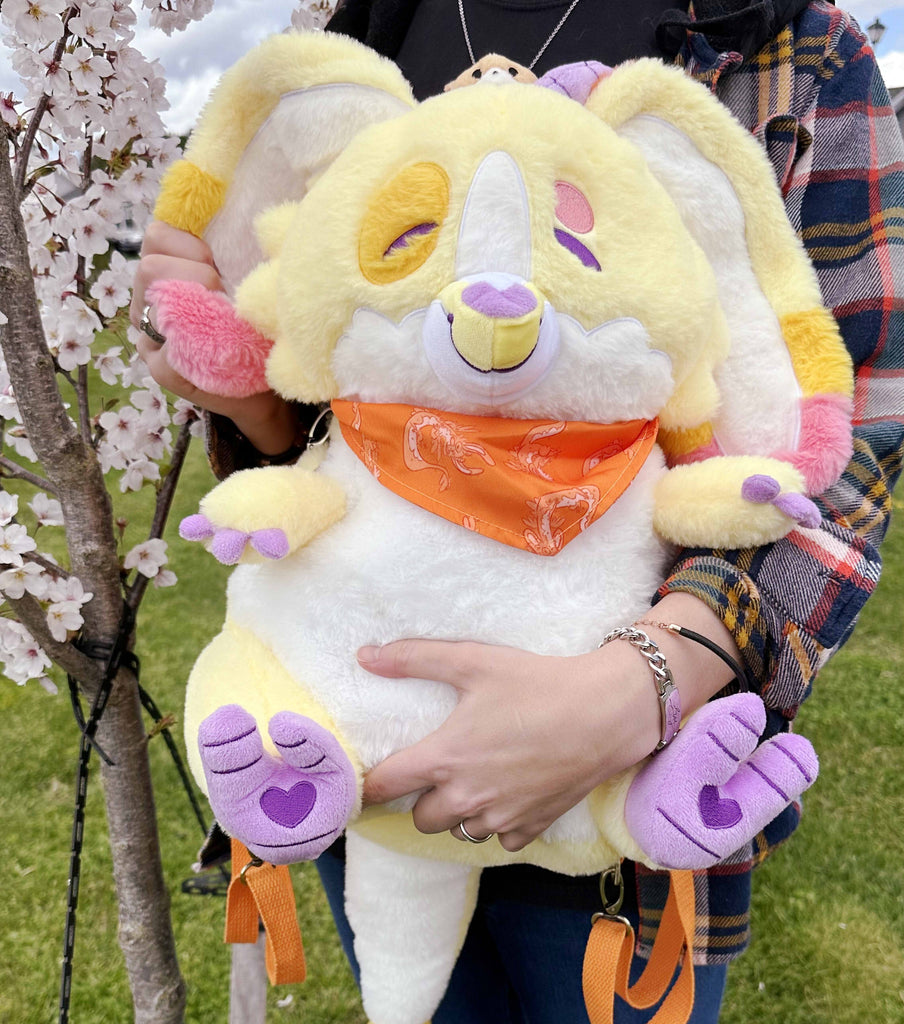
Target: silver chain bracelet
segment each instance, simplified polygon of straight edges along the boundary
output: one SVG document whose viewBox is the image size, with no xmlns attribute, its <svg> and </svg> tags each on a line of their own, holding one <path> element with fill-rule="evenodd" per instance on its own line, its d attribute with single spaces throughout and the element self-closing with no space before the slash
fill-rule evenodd
<svg viewBox="0 0 904 1024">
<path fill-rule="evenodd" d="M 599 644 L 600 648 L 614 640 L 626 640 L 640 652 L 648 663 L 652 672 L 660 706 L 661 726 L 661 737 L 653 752 L 658 752 L 670 743 L 679 730 L 681 718 L 681 708 L 680 695 L 664 656 L 657 645 L 652 641 L 646 632 L 635 627 L 619 627 L 609 632 Z"/>
</svg>

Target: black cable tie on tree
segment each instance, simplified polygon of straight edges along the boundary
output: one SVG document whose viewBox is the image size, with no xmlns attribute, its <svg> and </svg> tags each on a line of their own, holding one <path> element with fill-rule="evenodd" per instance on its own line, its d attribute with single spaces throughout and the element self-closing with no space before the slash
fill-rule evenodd
<svg viewBox="0 0 904 1024">
<path fill-rule="evenodd" d="M 118 632 L 114 642 L 79 639 L 75 642 L 75 647 L 92 660 L 99 660 L 106 657 L 103 679 L 93 701 L 89 717 L 86 722 L 81 705 L 78 681 L 72 674 L 67 676 L 71 702 L 76 721 L 82 735 L 109 767 L 114 763 L 98 744 L 94 738 L 107 703 L 117 674 L 123 663 L 134 670 L 137 665 L 137 657 L 127 649 L 134 627 L 134 612 L 124 603 Z"/>
<path fill-rule="evenodd" d="M 76 777 L 76 791 L 70 854 L 70 862 L 59 1007 L 59 1024 L 68 1024 L 78 901 L 90 754 L 92 746 L 107 764 L 112 766 L 113 762 L 96 742 L 94 737 L 108 701 L 117 673 L 123 664 L 137 674 L 139 660 L 128 648 L 134 625 L 134 613 L 125 603 L 118 633 L 114 643 L 78 640 L 75 646 L 94 661 L 106 657 L 103 679 L 93 700 L 89 717 L 86 721 L 82 710 L 77 680 L 70 674 L 68 680 L 73 711 L 81 734 Z"/>
</svg>

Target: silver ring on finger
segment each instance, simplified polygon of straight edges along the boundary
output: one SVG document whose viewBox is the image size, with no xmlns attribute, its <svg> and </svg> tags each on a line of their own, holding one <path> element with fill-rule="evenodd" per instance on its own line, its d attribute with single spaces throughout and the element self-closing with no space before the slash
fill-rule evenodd
<svg viewBox="0 0 904 1024">
<path fill-rule="evenodd" d="M 165 345 L 166 341 L 166 337 L 151 323 L 149 317 L 150 309 L 150 305 L 146 304 L 143 309 L 142 315 L 138 325 L 139 329 L 149 337 L 152 341 L 161 346 Z"/>
<path fill-rule="evenodd" d="M 482 844 L 488 841 L 494 837 L 497 833 L 493 832 L 482 838 L 475 837 L 470 834 L 466 828 L 464 820 L 460 821 L 458 826 L 463 838 L 467 841 L 473 844 Z"/>
</svg>

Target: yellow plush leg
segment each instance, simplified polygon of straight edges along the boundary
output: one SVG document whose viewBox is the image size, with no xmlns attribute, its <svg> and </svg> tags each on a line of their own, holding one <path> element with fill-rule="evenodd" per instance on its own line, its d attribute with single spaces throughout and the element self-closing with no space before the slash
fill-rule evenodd
<svg viewBox="0 0 904 1024">
<path fill-rule="evenodd" d="M 188 681 L 185 708 L 185 736 L 190 767 L 200 787 L 206 794 L 206 784 L 198 750 L 197 737 L 200 723 L 220 706 L 238 703 L 255 718 L 265 747 L 275 754 L 275 750 L 267 730 L 267 723 L 278 711 L 293 711 L 311 718 L 336 736 L 353 765 L 360 781 L 362 773 L 358 759 L 324 708 L 284 668 L 267 646 L 253 634 L 228 620 L 222 632 L 208 645 L 198 658 Z"/>
</svg>

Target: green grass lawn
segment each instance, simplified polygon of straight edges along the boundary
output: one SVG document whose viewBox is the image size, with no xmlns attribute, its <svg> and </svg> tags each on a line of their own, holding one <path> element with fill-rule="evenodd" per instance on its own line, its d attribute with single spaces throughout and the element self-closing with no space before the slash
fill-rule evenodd
<svg viewBox="0 0 904 1024">
<path fill-rule="evenodd" d="M 904 719 L 904 517 L 900 514 L 885 546 L 886 570 L 879 592 L 867 607 L 855 638 L 822 675 L 799 721 L 821 755 L 822 776 L 807 800 L 804 821 L 795 839 L 756 872 L 753 947 L 731 970 L 723 1024 L 897 1024 L 904 1019 L 904 758 L 901 747 Z M 66 695 L 50 698 L 38 685 L 19 687 L 0 679 L 0 712 L 2 856 L 5 897 L 3 955 L 0 959 L 0 1024 L 39 1024 L 55 1019 L 65 904 L 77 735 Z M 150 592 L 140 614 L 138 652 L 143 662 L 142 681 L 164 711 L 179 715 L 186 675 L 201 646 L 218 630 L 222 617 L 225 573 L 201 548 L 179 542 L 174 525 L 192 510 L 211 480 L 199 444 L 193 450 L 167 535 L 179 587 Z M 190 876 L 201 836 L 163 742 L 151 740 L 159 820 L 179 958 L 189 992 L 186 1020 L 192 1024 L 222 1024 L 228 1016 L 229 951 L 221 942 L 224 900 L 182 894 L 181 881 Z M 77 1024 L 118 1024 L 132 1020 L 130 999 L 116 941 L 117 920 L 101 794 L 96 770 L 89 794 L 71 1018 Z M 293 869 L 309 968 L 306 984 L 269 993 L 268 1023 L 363 1024 L 363 1015 L 312 867 Z M 142 496 L 125 496 L 124 513 L 141 505 Z M 141 538 L 131 526 L 127 547 Z M 276 1005 L 289 994 L 294 998 L 289 1006 Z"/>
</svg>

